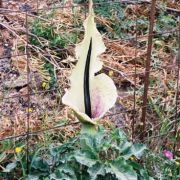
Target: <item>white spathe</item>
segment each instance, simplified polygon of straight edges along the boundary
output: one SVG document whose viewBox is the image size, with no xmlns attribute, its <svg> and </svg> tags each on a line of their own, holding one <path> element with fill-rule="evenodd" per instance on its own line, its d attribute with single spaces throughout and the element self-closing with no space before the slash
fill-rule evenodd
<svg viewBox="0 0 180 180">
<path fill-rule="evenodd" d="M 84 22 L 85 34 L 83 41 L 79 44 L 77 44 L 75 49 L 76 57 L 78 61 L 70 77 L 71 87 L 65 94 L 62 99 L 62 102 L 72 108 L 75 114 L 80 121 L 86 123 L 96 124 L 96 121 L 99 119 L 115 104 L 117 96 L 117 92 L 114 83 L 110 77 L 103 73 L 95 76 L 95 74 L 102 69 L 103 62 L 99 61 L 98 56 L 104 52 L 106 48 L 103 42 L 101 34 L 97 31 L 96 25 L 94 21 L 94 13 L 92 7 L 92 2 L 90 2 L 89 15 Z M 92 44 L 89 75 L 90 90 L 91 108 L 92 118 L 88 117 L 85 113 L 84 98 L 84 92 L 83 88 L 84 84 L 84 73 L 87 55 L 91 38 L 92 38 Z"/>
</svg>

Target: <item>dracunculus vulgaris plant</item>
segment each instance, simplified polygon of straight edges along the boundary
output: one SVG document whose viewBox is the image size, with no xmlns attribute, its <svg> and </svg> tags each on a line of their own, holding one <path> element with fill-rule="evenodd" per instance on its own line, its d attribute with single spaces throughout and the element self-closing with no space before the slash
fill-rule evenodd
<svg viewBox="0 0 180 180">
<path fill-rule="evenodd" d="M 96 75 L 94 74 L 101 70 L 103 64 L 101 60 L 100 62 L 99 56 L 104 52 L 106 48 L 103 42 L 102 36 L 98 31 L 96 27 L 96 23 L 94 21 L 94 17 L 93 4 L 91 0 L 89 2 L 89 14 L 84 23 L 85 33 L 83 41 L 81 43 L 77 44 L 75 49 L 76 57 L 78 61 L 76 65 L 71 74 L 70 79 L 71 86 L 69 90 L 65 94 L 62 99 L 62 102 L 70 107 L 74 112 L 79 121 L 82 123 L 82 131 L 85 130 L 91 132 L 93 132 L 96 128 L 97 123 L 99 119 L 103 117 L 106 112 L 114 105 L 117 97 L 117 92 L 114 83 L 110 77 L 103 73 Z"/>
</svg>

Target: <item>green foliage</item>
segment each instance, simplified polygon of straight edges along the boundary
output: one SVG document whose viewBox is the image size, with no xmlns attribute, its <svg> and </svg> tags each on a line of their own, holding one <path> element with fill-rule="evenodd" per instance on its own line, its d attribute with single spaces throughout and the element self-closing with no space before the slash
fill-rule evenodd
<svg viewBox="0 0 180 180">
<path fill-rule="evenodd" d="M 48 48 L 49 50 L 47 51 L 53 50 L 53 54 L 55 53 L 56 56 L 60 58 L 63 56 L 62 51 L 61 50 L 70 44 L 75 44 L 77 40 L 78 34 L 76 31 L 67 32 L 67 31 L 62 24 L 62 26 L 61 28 L 57 27 L 60 25 L 54 24 L 46 23 L 38 19 L 35 19 L 32 24 L 31 32 L 32 36 L 30 38 L 30 43 L 42 49 Z M 50 79 L 48 83 L 48 87 L 51 88 L 53 88 L 56 84 L 56 80 L 54 72 L 54 67 L 47 59 L 43 58 L 43 59 L 45 62 L 43 67 L 45 71 L 49 73 L 50 77 Z M 52 13 L 48 15 L 45 18 L 49 19 L 54 17 L 54 13 L 52 11 Z M 45 58 L 49 58 L 48 56 Z"/>
<path fill-rule="evenodd" d="M 18 178 L 29 179 L 46 180 L 55 179 L 76 180 L 80 179 L 85 180 L 98 180 L 135 179 L 153 179 L 147 174 L 149 174 L 156 179 L 179 179 L 180 168 L 178 164 L 179 160 L 175 159 L 169 160 L 161 154 L 154 154 L 149 150 L 144 153 L 146 147 L 142 144 L 134 144 L 128 141 L 124 133 L 118 129 L 112 129 L 111 131 L 107 131 L 101 127 L 99 127 L 97 132 L 94 136 L 84 133 L 79 135 L 62 144 L 51 144 L 44 147 L 35 147 L 34 153 L 31 149 L 29 156 L 29 161 L 30 175 L 27 176 L 26 171 L 27 164 L 26 163 L 26 155 L 24 150 L 15 154 L 15 158 L 12 157 L 12 161 L 1 162 L 2 173 L 0 171 L 0 177 L 7 179 L 11 179 L 14 173 Z M 3 145 L 5 151 L 8 150 L 11 143 L 8 140 L 7 143 Z M 0 159 L 8 158 L 3 152 L 0 155 Z"/>
<path fill-rule="evenodd" d="M 108 180 L 112 179 L 113 180 L 118 179 L 122 180 L 129 179 L 149 179 L 148 173 L 143 168 L 138 162 L 143 153 L 146 148 L 143 144 L 134 144 L 128 141 L 126 137 L 122 131 L 118 129 L 114 129 L 108 133 L 103 127 L 98 127 L 98 132 L 94 135 L 90 135 L 85 133 L 81 134 L 65 143 L 60 145 L 50 145 L 48 149 L 44 149 L 43 152 L 37 151 L 35 154 L 30 156 L 30 175 L 23 177 L 29 179 L 45 179 L 43 180 L 54 179 L 77 180 L 77 179 L 88 180 L 99 180 L 103 179 Z M 19 161 L 14 162 L 12 170 L 14 170 L 18 167 L 20 167 Z M 131 160 L 132 156 L 138 158 L 135 160 Z"/>
<path fill-rule="evenodd" d="M 30 39 L 30 43 L 40 47 L 41 48 L 47 47 L 52 48 L 63 48 L 67 46 L 68 44 L 72 44 L 76 43 L 77 37 L 77 33 L 73 32 L 69 32 L 69 33 L 64 30 L 65 33 L 60 33 L 56 32 L 57 26 L 56 28 L 55 24 L 44 24 L 39 20 L 35 20 L 32 25 L 31 33 L 36 36 L 32 36 Z M 44 41 L 46 43 L 41 43 Z M 42 41 L 42 42 L 40 41 L 41 39 Z"/>
<path fill-rule="evenodd" d="M 172 30 L 176 27 L 177 27 L 178 18 L 174 15 L 172 14 L 168 14 L 166 10 L 166 6 L 162 4 L 159 5 L 160 11 L 159 9 L 158 14 L 156 18 L 155 31 L 160 33 L 164 31 Z"/>
<path fill-rule="evenodd" d="M 180 179 L 180 166 L 175 163 L 180 161 L 173 159 L 174 160 L 170 160 L 162 156 L 162 154 L 155 154 L 150 151 L 147 151 L 144 157 L 144 163 L 146 167 L 149 171 L 152 176 L 156 179 L 161 180 L 159 179 L 167 180 L 171 179 L 172 180 L 176 180 Z"/>
<path fill-rule="evenodd" d="M 136 23 L 136 14 L 130 11 L 131 15 L 124 11 L 127 10 L 127 5 L 126 3 L 122 3 L 116 2 L 110 4 L 110 5 L 106 3 L 108 1 L 102 0 L 93 0 L 94 4 L 97 3 L 94 8 L 95 12 L 96 15 L 104 17 L 110 20 L 111 24 L 112 31 L 109 32 L 107 27 L 103 24 L 99 24 L 97 25 L 99 30 L 105 33 L 111 38 L 128 38 L 135 37 L 136 29 L 138 34 L 139 35 L 148 34 L 149 22 L 149 17 L 142 14 L 137 15 L 137 24 Z M 159 5 L 160 8 L 156 14 L 156 16 L 154 30 L 155 33 L 161 33 L 170 30 L 172 30 L 177 27 L 178 21 L 178 20 L 177 16 L 170 14 L 169 15 L 165 9 L 165 6 Z M 156 36 L 164 41 L 165 41 L 174 36 L 174 33 L 167 33 L 162 35 L 158 35 Z M 76 3 L 80 3 L 80 0 L 77 0 Z M 137 29 L 136 26 L 137 25 Z"/>
<path fill-rule="evenodd" d="M 164 107 L 162 103 L 161 105 L 161 96 L 157 95 L 156 99 L 151 98 L 150 96 L 149 101 L 150 106 L 149 106 L 152 112 L 155 113 L 158 119 L 160 124 L 161 124 L 160 126 L 159 133 L 162 134 L 166 134 L 168 132 L 173 130 L 173 124 L 171 118 L 175 112 L 175 106 L 168 106 Z"/>
<path fill-rule="evenodd" d="M 127 33 L 129 28 L 134 22 L 130 20 L 131 21 L 125 21 L 123 20 L 125 20 L 125 16 L 123 7 L 124 7 L 123 5 L 116 3 L 111 4 L 111 6 L 107 6 L 106 2 L 103 6 L 103 2 L 101 5 L 95 6 L 95 14 L 97 14 L 100 16 L 102 16 L 110 20 L 112 24 L 111 23 L 112 32 L 108 32 L 108 31 L 104 25 L 100 25 L 98 24 L 97 26 L 100 31 L 107 32 L 109 37 L 114 38 L 121 38 L 125 37 L 125 33 Z M 95 2 L 93 3 L 99 3 L 100 1 Z M 122 21 L 124 21 L 124 22 L 122 24 Z M 127 34 L 126 35 L 127 37 Z"/>
<path fill-rule="evenodd" d="M 50 77 L 50 79 L 48 83 L 49 83 L 49 88 L 53 88 L 56 84 L 56 79 L 54 73 L 54 66 L 52 64 L 45 60 L 45 62 L 43 66 L 44 69 L 49 73 Z"/>
</svg>

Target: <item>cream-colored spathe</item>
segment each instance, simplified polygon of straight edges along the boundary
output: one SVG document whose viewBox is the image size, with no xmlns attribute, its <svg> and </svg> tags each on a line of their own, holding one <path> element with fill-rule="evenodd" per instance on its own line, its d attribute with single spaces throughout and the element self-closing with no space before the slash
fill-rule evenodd
<svg viewBox="0 0 180 180">
<path fill-rule="evenodd" d="M 111 78 L 103 73 L 96 76 L 93 75 L 102 69 L 102 62 L 98 60 L 98 56 L 104 52 L 106 48 L 103 42 L 101 34 L 97 31 L 96 25 L 94 21 L 94 13 L 92 7 L 92 1 L 90 1 L 89 15 L 84 22 L 85 34 L 83 41 L 79 44 L 77 44 L 75 49 L 76 57 L 78 61 L 70 77 L 71 87 L 65 94 L 62 99 L 63 103 L 71 107 L 80 121 L 93 124 L 96 124 L 96 121 L 104 115 L 114 104 L 116 100 L 117 96 L 116 88 Z M 90 88 L 90 96 L 91 102 L 92 118 L 88 117 L 85 113 L 84 100 L 84 93 L 83 88 L 84 84 L 84 73 L 87 55 L 88 50 L 91 38 L 92 38 L 92 46 L 90 64 L 89 76 Z"/>
</svg>

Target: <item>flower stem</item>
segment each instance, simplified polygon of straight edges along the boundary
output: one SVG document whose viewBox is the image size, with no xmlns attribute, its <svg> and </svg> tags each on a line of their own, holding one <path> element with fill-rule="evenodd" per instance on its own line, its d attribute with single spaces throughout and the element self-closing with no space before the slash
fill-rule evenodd
<svg viewBox="0 0 180 180">
<path fill-rule="evenodd" d="M 82 134 L 86 134 L 84 133 L 91 135 L 95 135 L 97 131 L 96 127 L 97 126 L 92 124 L 86 123 L 82 123 L 81 130 L 80 134 L 81 133 Z"/>
</svg>

